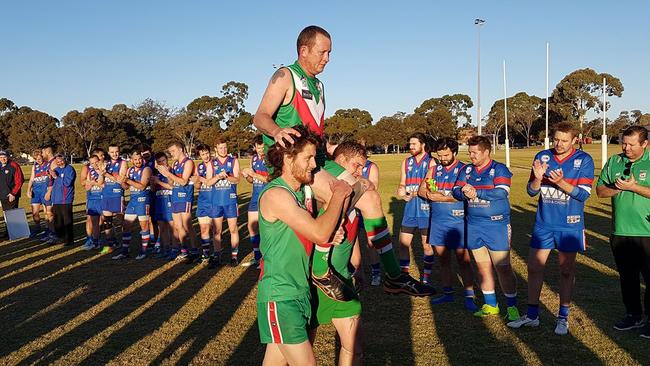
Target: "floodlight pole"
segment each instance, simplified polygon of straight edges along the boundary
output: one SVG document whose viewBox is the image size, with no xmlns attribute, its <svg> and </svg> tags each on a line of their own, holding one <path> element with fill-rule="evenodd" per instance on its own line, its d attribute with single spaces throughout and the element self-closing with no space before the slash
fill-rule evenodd
<svg viewBox="0 0 650 366">
<path fill-rule="evenodd" d="M 480 19 L 476 18 L 474 23 L 477 27 L 477 40 L 478 38 L 477 47 L 477 56 L 478 61 L 477 70 L 477 116 L 478 136 L 482 135 L 481 116 L 481 110 L 480 87 L 480 30 L 481 26 L 485 23 L 485 20 Z"/>
<path fill-rule="evenodd" d="M 602 114 L 603 128 L 601 140 L 601 168 L 604 167 L 608 157 L 608 149 L 607 145 L 608 137 L 606 133 L 606 111 L 607 107 L 606 102 L 606 78 L 603 78 L 603 105 Z"/>
<path fill-rule="evenodd" d="M 549 44 L 547 41 L 546 46 L 546 96 L 545 119 L 545 129 L 546 133 L 545 137 L 544 142 L 545 149 L 549 149 L 550 145 L 549 136 Z"/>
<path fill-rule="evenodd" d="M 505 146 L 506 166 L 510 169 L 510 148 L 509 143 L 508 126 L 507 103 L 507 99 L 506 76 L 506 62 L 507 61 L 503 60 L 503 75 L 504 97 L 504 105 L 505 127 Z"/>
</svg>

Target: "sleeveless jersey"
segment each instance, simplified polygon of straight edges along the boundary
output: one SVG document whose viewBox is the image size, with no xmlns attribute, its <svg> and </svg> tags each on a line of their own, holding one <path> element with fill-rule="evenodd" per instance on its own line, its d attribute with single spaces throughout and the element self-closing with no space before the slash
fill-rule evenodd
<svg viewBox="0 0 650 366">
<path fill-rule="evenodd" d="M 172 202 L 191 202 L 193 198 L 194 188 L 193 182 L 189 181 L 186 185 L 182 186 L 176 182 L 172 183 L 173 185 L 172 196 L 171 198 Z M 172 173 L 178 177 L 182 177 L 186 163 L 194 164 L 187 156 L 181 161 L 175 161 L 172 167 Z"/>
<path fill-rule="evenodd" d="M 567 231 L 584 229 L 584 203 L 571 197 L 550 181 L 547 176 L 551 171 L 561 169 L 566 182 L 590 193 L 594 177 L 594 162 L 590 155 L 583 151 L 574 149 L 569 155 L 562 160 L 558 160 L 552 150 L 543 150 L 536 155 L 535 159 L 548 164 L 548 169 L 541 183 L 540 194 L 536 216 L 536 224 L 547 230 L 556 231 Z M 531 170 L 529 182 L 535 179 Z"/>
<path fill-rule="evenodd" d="M 259 218 L 259 227 L 261 240 L 260 249 L 262 256 L 261 269 L 258 286 L 258 302 L 280 301 L 294 299 L 309 296 L 310 257 L 314 244 L 296 232 L 285 223 L 279 220 L 268 222 L 263 216 L 260 209 Z M 260 199 L 270 188 L 279 187 L 290 192 L 298 205 L 306 211 L 304 186 L 295 193 L 281 177 L 275 179 L 267 184 L 260 194 Z"/>
<path fill-rule="evenodd" d="M 226 179 L 222 179 L 215 182 L 212 203 L 216 206 L 226 206 L 237 202 L 237 185 L 232 183 Z M 233 176 L 234 170 L 235 158 L 229 154 L 222 163 L 217 156 L 213 161 L 214 174 L 217 175 L 225 171 L 229 176 Z"/>
<path fill-rule="evenodd" d="M 251 159 L 251 168 L 254 173 L 267 177 L 269 176 L 269 173 L 263 158 L 260 158 L 256 153 Z M 259 180 L 253 178 L 253 182 L 252 197 L 257 197 L 266 184 L 266 183 Z"/>
<path fill-rule="evenodd" d="M 93 185 L 90 190 L 87 191 L 87 200 L 97 200 L 102 198 L 102 192 L 103 188 L 99 186 Z M 87 170 L 87 175 L 86 180 L 92 181 L 96 182 L 99 178 L 99 174 L 90 164 L 86 164 Z"/>
<path fill-rule="evenodd" d="M 172 190 L 164 187 L 159 184 L 156 184 L 154 188 L 155 192 L 155 196 L 168 196 L 168 197 L 172 195 Z M 169 183 L 169 179 L 161 174 L 162 173 L 156 172 L 156 176 L 161 182 L 165 183 Z"/>
<path fill-rule="evenodd" d="M 405 187 L 406 191 L 413 197 L 406 203 L 404 210 L 404 216 L 409 217 L 429 217 L 429 202 L 421 198 L 417 194 L 421 181 L 423 181 L 429 168 L 431 163 L 431 159 L 429 154 L 425 154 L 421 161 L 417 161 L 416 157 L 412 156 L 408 157 L 405 162 L 405 176 L 406 174 Z"/>
<path fill-rule="evenodd" d="M 143 173 L 147 167 L 143 164 L 139 169 L 134 166 L 129 169 L 127 175 L 129 180 L 140 182 L 142 178 Z M 129 188 L 132 200 L 138 198 L 145 197 L 150 198 L 150 189 L 149 185 L 144 189 L 139 189 L 131 185 Z"/>
<path fill-rule="evenodd" d="M 41 164 L 34 162 L 34 177 L 32 187 L 33 192 L 40 192 L 45 193 L 49 184 L 50 179 L 49 178 L 49 171 L 50 165 L 53 161 L 48 161 Z"/>
<path fill-rule="evenodd" d="M 323 84 L 316 78 L 308 77 L 297 62 L 285 68 L 291 73 L 293 88 L 293 95 L 290 101 L 279 108 L 274 117 L 275 122 L 279 127 L 284 128 L 292 127 L 302 124 L 318 136 L 323 136 L 324 128 L 324 123 L 325 101 Z M 266 145 L 270 146 L 274 144 L 273 138 L 265 135 L 263 137 Z"/>
<path fill-rule="evenodd" d="M 111 197 L 124 197 L 124 190 L 120 183 L 115 180 L 113 180 L 119 176 L 120 168 L 124 162 L 121 158 L 116 159 L 115 161 L 111 160 L 106 162 L 106 172 L 110 174 L 110 176 L 106 176 L 104 182 L 104 187 L 102 191 L 102 196 L 106 198 Z"/>
<path fill-rule="evenodd" d="M 465 184 L 470 184 L 477 190 L 478 196 L 468 201 L 467 205 L 466 216 L 468 223 L 478 223 L 493 222 L 510 223 L 510 213 L 509 194 L 512 174 L 504 164 L 491 160 L 485 167 L 480 170 L 476 168 L 473 164 L 469 164 L 465 167 L 464 171 L 459 174 L 458 180 L 455 185 L 454 190 L 462 188 Z M 506 194 L 504 196 L 503 191 L 497 192 L 499 190 L 505 190 Z M 459 197 L 455 193 L 454 197 Z"/>
<path fill-rule="evenodd" d="M 447 167 L 439 164 L 432 168 L 433 172 L 432 179 L 433 177 L 438 191 L 446 196 L 451 196 L 453 187 L 459 175 L 464 173 L 465 164 L 457 160 L 455 163 Z M 437 222 L 463 224 L 464 220 L 464 202 L 460 201 L 454 202 L 431 202 L 430 205 L 431 220 Z"/>
<path fill-rule="evenodd" d="M 367 159 L 365 164 L 363 168 L 362 169 L 362 178 L 367 179 L 369 179 L 369 175 L 371 168 L 374 163 L 368 159 Z"/>
<path fill-rule="evenodd" d="M 208 186 L 200 183 L 197 205 L 210 205 L 212 201 L 212 198 L 214 186 Z M 197 165 L 196 169 L 196 173 L 199 177 L 208 178 L 208 172 L 210 172 L 210 177 L 214 176 L 213 175 L 213 166 L 212 168 L 213 161 L 206 163 L 202 161 Z"/>
</svg>

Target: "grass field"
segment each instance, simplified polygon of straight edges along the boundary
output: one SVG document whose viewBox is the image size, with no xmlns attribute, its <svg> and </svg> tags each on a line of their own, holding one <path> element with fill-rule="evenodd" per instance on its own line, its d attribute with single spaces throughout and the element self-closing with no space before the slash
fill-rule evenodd
<svg viewBox="0 0 650 366">
<path fill-rule="evenodd" d="M 262 363 L 264 348 L 259 342 L 255 307 L 257 269 L 243 267 L 209 270 L 205 267 L 158 260 L 115 262 L 107 255 L 83 251 L 78 247 L 48 246 L 30 240 L 0 242 L 0 364 L 166 364 L 253 365 Z M 588 201 L 586 219 L 588 250 L 578 257 L 576 287 L 570 320 L 570 334 L 562 338 L 553 334 L 554 318 L 558 308 L 558 257 L 552 255 L 547 268 L 541 303 L 541 327 L 514 331 L 507 328 L 503 318 L 476 319 L 464 310 L 460 299 L 450 304 L 431 306 L 427 299 L 385 295 L 380 288 L 367 288 L 362 292 L 365 363 L 371 365 L 567 364 L 650 364 L 649 343 L 633 332 L 616 332 L 611 326 L 624 312 L 619 290 L 618 277 L 608 243 L 611 207 L 609 200 L 599 200 L 594 194 Z M 512 259 L 518 280 L 520 309 L 525 312 L 527 279 L 525 260 L 536 207 L 535 201 L 527 196 L 525 187 L 534 150 L 512 150 L 513 186 L 511 192 L 513 243 Z M 393 233 L 397 232 L 404 203 L 393 196 L 399 177 L 399 164 L 406 155 L 378 155 L 370 157 L 380 166 L 380 191 Z M 333 327 L 321 328 L 314 348 L 318 362 L 324 365 L 334 365 L 337 346 Z M 239 188 L 241 205 L 240 230 L 242 241 L 240 255 L 250 259 L 252 255 L 247 238 L 245 218 L 250 185 L 243 183 Z M 78 186 L 75 225 L 78 243 L 84 240 L 84 194 Z M 420 275 L 422 250 L 420 244 L 414 243 L 413 277 Z M 595 156 L 601 155 L 597 144 L 586 148 Z M 503 161 L 503 151 L 499 151 L 495 159 Z M 610 153 L 619 151 L 617 146 L 610 146 Z M 461 153 L 461 159 L 467 160 L 467 153 Z M 22 204 L 26 207 L 27 200 L 24 194 Z"/>
</svg>

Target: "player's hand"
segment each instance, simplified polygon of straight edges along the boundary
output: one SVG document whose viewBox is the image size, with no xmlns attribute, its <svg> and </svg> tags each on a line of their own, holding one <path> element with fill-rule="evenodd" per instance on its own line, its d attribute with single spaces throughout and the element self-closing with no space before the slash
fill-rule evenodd
<svg viewBox="0 0 650 366">
<path fill-rule="evenodd" d="M 194 184 L 198 184 L 200 181 L 200 177 L 196 175 L 194 175 L 190 177 L 190 182 L 191 180 Z"/>
<path fill-rule="evenodd" d="M 27 193 L 27 197 L 31 199 L 32 197 L 33 199 L 33 194 L 31 190 L 28 190 Z"/>
<path fill-rule="evenodd" d="M 344 241 L 345 237 L 345 231 L 343 227 L 341 226 L 340 225 L 334 234 L 330 242 L 330 244 L 334 245 L 338 245 L 342 243 Z"/>
<path fill-rule="evenodd" d="M 251 172 L 252 174 L 252 169 L 247 167 L 241 170 L 241 174 L 245 177 L 243 178 L 248 178 L 250 174 Z"/>
<path fill-rule="evenodd" d="M 407 196 L 407 193 L 405 187 L 401 186 L 399 188 L 398 186 L 397 193 L 398 197 L 405 199 L 405 196 Z"/>
<path fill-rule="evenodd" d="M 376 188 L 373 183 L 369 180 L 365 178 L 361 177 L 358 178 L 358 179 L 361 184 L 362 184 L 364 188 L 364 192 L 367 191 L 376 190 Z"/>
<path fill-rule="evenodd" d="M 409 202 L 413 197 L 412 193 L 407 191 L 404 197 L 402 198 L 407 202 Z"/>
<path fill-rule="evenodd" d="M 475 188 L 471 185 L 467 184 L 461 190 L 468 199 L 474 199 L 477 197 L 477 193 Z"/>
<path fill-rule="evenodd" d="M 534 161 L 532 169 L 534 175 L 536 179 L 541 181 L 543 179 L 544 175 L 545 174 L 548 167 L 548 164 L 544 162 L 545 163 L 543 163 L 538 159 Z"/>
<path fill-rule="evenodd" d="M 273 136 L 275 142 L 286 148 L 287 144 L 291 145 L 295 142 L 293 136 L 299 137 L 301 136 L 299 132 L 292 128 L 280 128 Z"/>
<path fill-rule="evenodd" d="M 549 180 L 553 183 L 557 185 L 561 183 L 563 180 L 563 173 L 562 169 L 558 169 L 550 171 L 549 176 Z"/>
<path fill-rule="evenodd" d="M 170 173 L 169 169 L 167 166 L 161 165 L 156 164 L 155 166 L 156 168 L 163 176 L 168 177 Z"/>
<path fill-rule="evenodd" d="M 13 194 L 9 193 L 7 197 L 8 197 L 8 201 L 11 202 L 13 202 L 15 200 L 15 196 Z"/>
<path fill-rule="evenodd" d="M 343 180 L 333 179 L 330 183 L 330 188 L 333 195 L 335 194 L 339 194 L 343 196 L 344 197 L 348 197 L 350 196 L 352 192 L 352 188 L 348 183 Z"/>
<path fill-rule="evenodd" d="M 46 201 L 50 201 L 51 199 L 51 192 L 47 192 L 44 196 L 44 198 Z"/>
<path fill-rule="evenodd" d="M 627 191 L 632 191 L 634 190 L 636 185 L 637 185 L 637 181 L 633 175 L 630 175 L 629 179 L 624 179 L 620 177 L 616 179 L 615 184 L 616 188 Z"/>
</svg>

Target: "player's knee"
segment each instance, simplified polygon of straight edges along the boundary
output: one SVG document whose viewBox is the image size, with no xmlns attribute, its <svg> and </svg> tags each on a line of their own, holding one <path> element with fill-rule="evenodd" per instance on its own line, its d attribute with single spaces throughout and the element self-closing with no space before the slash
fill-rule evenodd
<svg viewBox="0 0 650 366">
<path fill-rule="evenodd" d="M 560 275 L 564 278 L 569 278 L 573 276 L 574 276 L 575 270 L 574 266 L 570 265 L 561 265 L 560 268 Z"/>
<path fill-rule="evenodd" d="M 113 217 L 111 216 L 104 216 L 102 223 L 102 226 L 103 230 L 109 230 L 113 229 Z"/>
</svg>

